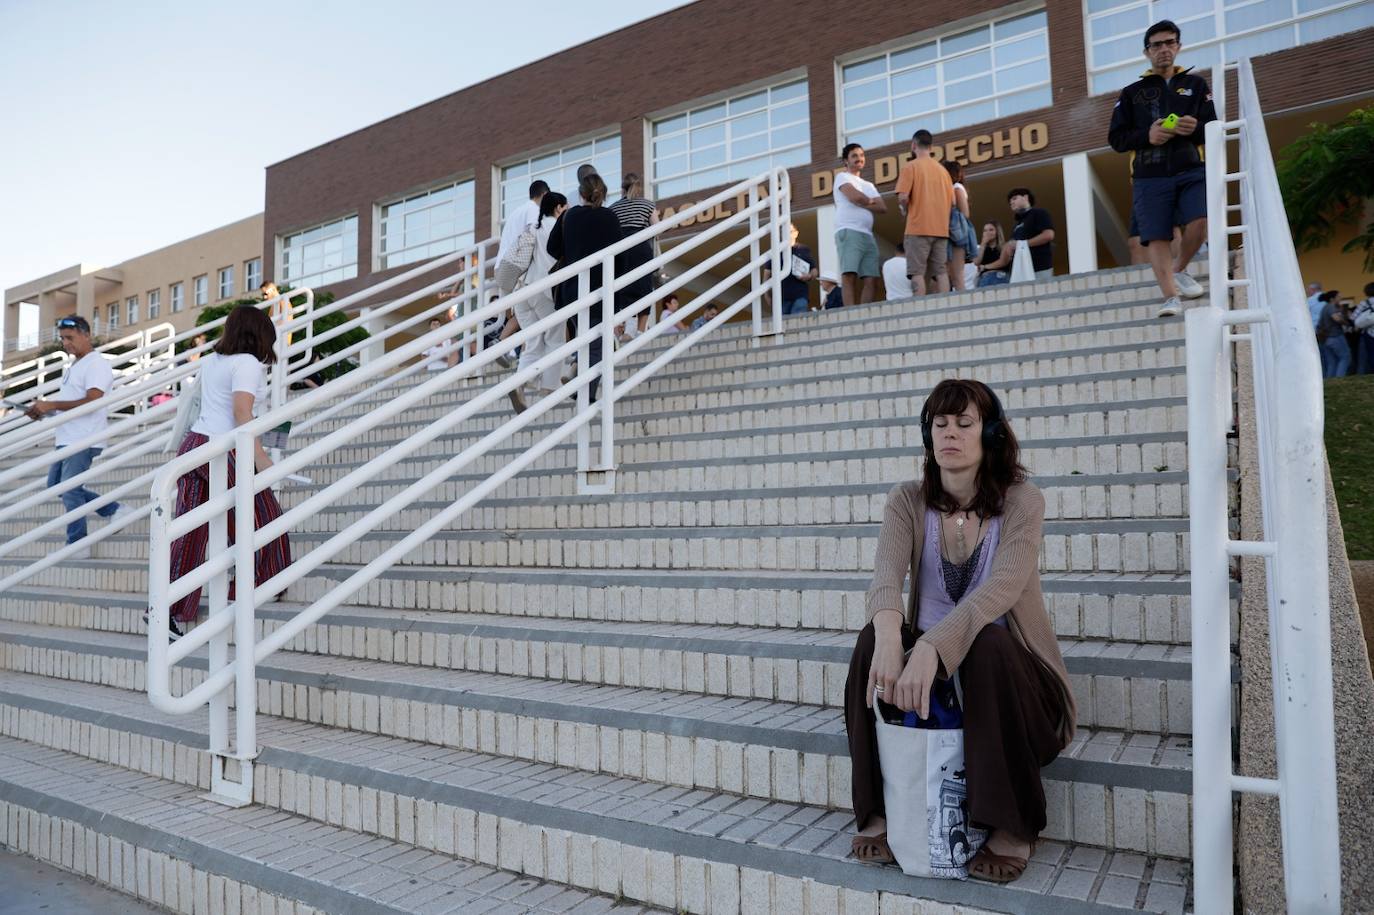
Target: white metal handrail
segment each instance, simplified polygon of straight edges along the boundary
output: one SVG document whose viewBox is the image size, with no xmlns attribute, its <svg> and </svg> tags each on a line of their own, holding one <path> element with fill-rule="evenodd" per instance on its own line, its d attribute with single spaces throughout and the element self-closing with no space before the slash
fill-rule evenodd
<svg viewBox="0 0 1374 915">
<path fill-rule="evenodd" d="M 209 703 L 212 794 L 231 804 L 247 804 L 252 796 L 252 759 L 257 755 L 255 667 L 404 556 L 568 437 L 576 434 L 579 482 L 583 492 L 605 492 L 614 486 L 614 403 L 745 308 L 752 308 L 754 337 L 781 336 L 781 263 L 790 211 L 790 188 L 786 171 L 779 169 L 735 185 L 584 260 L 569 265 L 492 303 L 484 303 L 336 381 L 333 392 L 313 391 L 166 464 L 154 478 L 149 561 L 150 604 L 148 690 L 153 705 L 170 713 L 187 713 Z M 576 377 L 403 488 L 264 583 L 253 585 L 255 551 L 328 506 L 356 496 L 358 488 L 409 457 L 575 352 L 579 358 Z M 430 377 L 260 472 L 253 467 L 255 437 L 284 421 L 308 418 L 339 390 L 368 387 L 443 340 L 480 332 L 485 321 L 510 307 L 552 291 L 564 281 L 577 281 L 576 299 L 458 365 Z M 285 511 L 278 520 L 255 531 L 252 507 L 255 495 L 481 370 L 502 355 L 569 321 L 576 318 L 576 333 L 534 363 L 517 370 Z M 279 593 L 333 558 L 376 527 L 540 419 L 570 405 L 570 414 L 495 472 L 429 518 L 259 642 L 254 633 L 255 608 L 262 597 Z M 617 367 L 669 330 L 669 322 L 658 322 L 630 344 L 616 351 L 612 329 L 720 265 L 731 270 L 736 254 L 745 254 L 747 263 L 714 282 L 677 315 L 679 321 L 743 281 L 749 290 L 709 320 L 618 380 Z M 640 267 L 618 274 L 616 255 L 697 218 L 738 195 L 746 205 Z M 722 247 L 619 310 L 614 295 L 637 279 L 659 271 L 715 239 Z M 204 565 L 174 581 L 170 579 L 170 545 L 174 539 L 208 523 L 211 542 Z M 203 585 L 209 592 L 209 618 L 174 644 L 168 638 L 170 604 Z M 175 486 L 180 475 L 208 463 L 211 493 L 205 505 L 176 517 Z M 208 644 L 209 664 L 205 680 L 181 695 L 171 694 L 171 667 Z M 228 549 L 227 511 L 236 508 L 235 547 Z M 235 454 L 237 486 L 226 487 L 229 453 Z M 235 602 L 227 600 L 227 580 L 232 565 L 238 582 Z M 227 716 L 231 691 L 235 700 L 235 734 L 231 742 Z M 601 364 L 590 364 L 590 344 L 601 342 Z M 239 779 L 226 776 L 226 762 L 239 760 Z M 768 324 L 762 319 L 765 296 L 775 304 Z M 601 288 L 591 289 L 591 272 L 601 269 Z M 600 306 L 601 323 L 592 325 L 591 310 Z M 601 386 L 598 401 L 589 396 L 593 381 Z M 592 426 L 599 421 L 599 433 L 593 450 Z M 231 628 L 236 650 L 228 653 Z"/>
<path fill-rule="evenodd" d="M 103 351 L 143 339 L 145 345 L 115 358 L 136 363 L 103 398 L 75 409 L 30 422 L 17 412 L 0 427 L 0 458 L 18 462 L 0 471 L 0 523 L 15 521 L 83 485 L 98 487 L 100 498 L 40 523 L 0 543 L 0 560 L 18 555 L 27 546 L 62 531 L 70 521 L 93 517 L 101 509 L 117 501 L 133 510 L 88 533 L 80 543 L 56 547 L 0 576 L 0 592 L 118 534 L 147 517 L 151 508 L 139 498 L 147 492 L 158 467 L 152 466 L 128 476 L 128 469 L 164 447 L 176 407 L 175 401 L 148 408 L 151 395 L 173 391 L 200 368 L 192 360 L 213 348 L 214 343 L 198 344 L 176 354 L 175 345 L 222 326 L 227 315 L 177 334 L 150 340 L 137 334 L 101 346 Z M 496 239 L 488 239 L 425 263 L 317 309 L 313 290 L 305 286 L 264 301 L 278 328 L 277 359 L 269 379 L 269 405 L 282 406 L 292 383 L 372 346 L 380 346 L 440 311 L 470 312 L 484 296 Z M 440 288 L 461 287 L 459 294 L 311 364 L 313 348 L 393 312 Z M 99 411 L 113 416 L 108 428 L 57 450 L 44 445 L 61 425 Z M 86 472 L 52 486 L 45 484 L 48 466 L 100 442 L 107 443 L 103 453 Z M 364 312 L 360 305 L 395 286 L 412 282 L 440 270 L 442 278 L 423 289 Z M 356 310 L 360 313 L 317 335 L 313 322 L 330 314 Z M 60 378 L 25 394 L 32 400 L 60 386 Z M 54 364 L 61 364 L 65 354 L 55 354 Z M 133 407 L 136 417 L 119 415 Z"/>
<path fill-rule="evenodd" d="M 1320 368 L 1296 257 L 1249 59 L 1238 64 L 1239 118 L 1227 121 L 1224 67 L 1214 71 L 1219 120 L 1205 126 L 1209 210 L 1210 304 L 1186 312 L 1193 668 L 1193 831 L 1195 912 L 1230 912 L 1233 904 L 1232 796 L 1239 791 L 1279 797 L 1287 908 L 1294 913 L 1337 913 L 1340 908 L 1340 851 L 1337 815 L 1322 387 Z M 1229 588 L 1232 557 L 1263 556 L 1266 565 L 1278 778 L 1238 776 L 1233 766 Z M 1264 541 L 1230 540 L 1226 480 L 1233 340 L 1250 339 Z M 1238 231 L 1244 243 L 1246 279 L 1231 279 L 1227 269 L 1228 239 Z M 1229 226 L 1228 186 L 1239 184 L 1241 224 Z M 1239 141 L 1240 168 L 1228 172 L 1227 141 L 1232 136 Z M 1244 286 L 1248 308 L 1228 311 L 1230 290 Z M 1250 327 L 1245 336 L 1230 330 L 1241 325 Z"/>
</svg>

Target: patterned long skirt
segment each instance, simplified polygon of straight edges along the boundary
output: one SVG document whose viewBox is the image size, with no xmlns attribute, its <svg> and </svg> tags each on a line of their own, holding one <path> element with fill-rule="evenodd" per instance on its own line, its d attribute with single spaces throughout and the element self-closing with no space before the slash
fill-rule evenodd
<svg viewBox="0 0 1374 915">
<path fill-rule="evenodd" d="M 204 563 L 210 527 L 206 523 L 172 542 L 170 559 L 170 577 L 173 582 Z M 178 478 L 176 513 L 178 517 L 204 504 L 210 496 L 209 467 L 206 463 Z M 290 547 L 287 534 L 283 534 L 257 550 L 255 557 L 255 586 L 260 585 L 286 568 L 291 562 Z M 269 488 L 256 493 L 254 503 L 255 529 L 260 529 L 283 515 L 280 504 Z M 201 591 L 197 588 L 172 604 L 171 617 L 179 622 L 194 622 L 198 613 Z M 179 448 L 178 457 L 208 442 L 208 437 L 198 433 L 188 432 Z M 227 486 L 235 486 L 235 456 L 232 451 L 228 453 Z M 234 512 L 231 508 L 228 517 L 228 534 L 230 546 L 234 544 Z"/>
</svg>

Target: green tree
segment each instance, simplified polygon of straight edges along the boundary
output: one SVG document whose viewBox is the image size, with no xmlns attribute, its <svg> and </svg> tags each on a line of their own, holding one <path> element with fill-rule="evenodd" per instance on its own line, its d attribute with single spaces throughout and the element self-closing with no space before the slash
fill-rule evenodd
<svg viewBox="0 0 1374 915">
<path fill-rule="evenodd" d="M 360 326 L 349 331 L 318 344 L 313 347 L 315 353 L 322 359 L 369 338 L 369 333 Z M 202 309 L 196 320 L 196 326 L 205 325 L 227 315 L 232 309 L 241 305 L 260 306 L 260 300 L 253 298 L 243 298 Z M 318 336 L 347 322 L 351 318 L 342 312 L 335 312 L 320 317 L 312 322 L 313 333 Z M 351 359 L 343 359 L 321 370 L 327 379 L 335 378 L 357 367 Z M 333 302 L 335 297 L 332 293 L 324 292 L 316 295 L 314 306 L 318 309 Z M 221 333 L 222 326 L 205 330 L 208 341 L 217 340 Z M 178 351 L 186 350 L 194 343 L 191 339 L 178 344 Z M 292 304 L 300 305 L 305 302 L 302 296 Z M 281 291 L 288 292 L 289 286 Z"/>
<path fill-rule="evenodd" d="M 1300 249 L 1309 250 L 1327 245 L 1340 225 L 1359 225 L 1365 217 L 1365 203 L 1374 199 L 1374 107 L 1357 109 L 1335 124 L 1312 124 L 1312 131 L 1280 151 L 1277 169 L 1279 180 L 1294 239 Z M 1366 271 L 1374 271 L 1374 218 L 1356 236 L 1343 246 L 1343 252 L 1364 251 Z"/>
</svg>

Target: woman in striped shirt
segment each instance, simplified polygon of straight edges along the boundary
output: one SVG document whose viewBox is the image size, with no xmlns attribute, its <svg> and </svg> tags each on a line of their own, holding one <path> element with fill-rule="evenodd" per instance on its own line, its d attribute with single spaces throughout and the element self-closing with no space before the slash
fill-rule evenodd
<svg viewBox="0 0 1374 915">
<path fill-rule="evenodd" d="M 620 223 L 623 237 L 628 237 L 658 222 L 658 212 L 654 202 L 644 197 L 642 180 L 637 173 L 626 173 L 622 182 L 622 197 L 609 207 Z M 651 295 L 656 286 L 652 272 L 616 290 L 616 313 Z M 617 268 L 622 274 L 642 266 L 654 257 L 656 246 L 654 240 L 645 240 L 625 252 L 619 260 L 622 265 Z M 651 303 L 644 303 L 636 319 L 625 319 L 625 331 L 631 338 L 647 326 Z"/>
</svg>

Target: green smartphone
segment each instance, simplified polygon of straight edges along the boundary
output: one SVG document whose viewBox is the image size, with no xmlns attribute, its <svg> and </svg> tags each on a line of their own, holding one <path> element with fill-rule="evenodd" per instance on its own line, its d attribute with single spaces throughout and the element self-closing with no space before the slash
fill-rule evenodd
<svg viewBox="0 0 1374 915">
<path fill-rule="evenodd" d="M 1163 119 L 1161 125 L 1163 128 L 1172 130 L 1178 125 L 1179 117 L 1176 113 L 1171 113 Z"/>
</svg>

